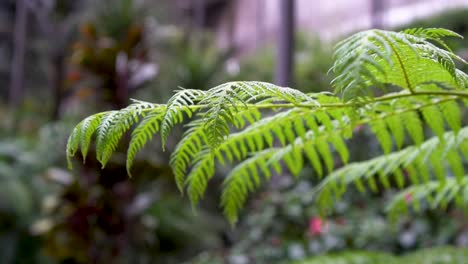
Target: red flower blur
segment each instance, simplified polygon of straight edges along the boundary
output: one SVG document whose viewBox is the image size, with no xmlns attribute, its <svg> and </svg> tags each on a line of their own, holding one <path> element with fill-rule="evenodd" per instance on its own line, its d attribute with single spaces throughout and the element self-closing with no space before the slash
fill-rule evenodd
<svg viewBox="0 0 468 264">
<path fill-rule="evenodd" d="M 312 217 L 309 221 L 309 226 L 308 231 L 309 235 L 313 236 L 317 236 L 327 232 L 328 227 L 328 223 L 322 219 L 318 217 Z"/>
</svg>

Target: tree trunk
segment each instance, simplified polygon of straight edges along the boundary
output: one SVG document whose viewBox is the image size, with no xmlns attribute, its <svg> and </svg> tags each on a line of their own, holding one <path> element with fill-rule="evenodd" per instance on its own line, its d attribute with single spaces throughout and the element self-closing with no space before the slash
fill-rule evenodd
<svg viewBox="0 0 468 264">
<path fill-rule="evenodd" d="M 54 121 L 58 120 L 60 117 L 60 109 L 63 97 L 64 86 L 65 72 L 65 54 L 62 52 L 58 52 L 52 55 L 52 61 L 51 59 L 52 69 L 52 80 L 51 80 L 53 96 L 53 102 L 51 119 Z"/>
<path fill-rule="evenodd" d="M 205 16 L 206 18 L 205 11 L 205 5 L 204 7 L 205 1 L 203 0 L 195 0 L 194 14 L 195 22 L 195 23 L 199 30 L 202 30 L 205 25 Z"/>
<path fill-rule="evenodd" d="M 237 45 L 236 44 L 235 34 L 236 34 L 237 11 L 238 7 L 238 2 L 232 1 L 227 4 L 227 44 L 227 49 L 230 50 L 235 50 Z"/>
<path fill-rule="evenodd" d="M 256 44 L 255 42 L 256 48 L 259 48 L 264 39 L 265 27 L 265 5 L 264 0 L 257 0 L 256 13 Z"/>
<path fill-rule="evenodd" d="M 12 108 L 16 110 L 21 105 L 24 91 L 24 64 L 25 52 L 26 38 L 27 16 L 27 8 L 25 0 L 16 0 L 16 11 L 14 33 L 14 47 L 11 70 L 10 88 L 9 95 L 9 103 Z"/>
<path fill-rule="evenodd" d="M 371 26 L 372 28 L 381 29 L 383 28 L 383 12 L 385 5 L 384 0 L 370 0 L 371 2 Z"/>
<path fill-rule="evenodd" d="M 277 85 L 284 86 L 288 86 L 292 84 L 293 78 L 293 68 L 294 60 L 293 62 L 294 42 L 295 15 L 294 12 L 294 0 L 280 0 L 280 14 L 279 29 L 277 53 L 276 74 L 275 81 Z"/>
<path fill-rule="evenodd" d="M 116 64 L 116 89 L 114 105 L 119 109 L 123 108 L 127 105 L 129 96 L 128 86 L 129 82 L 129 76 L 128 56 L 125 52 L 121 52 L 117 55 Z"/>
</svg>

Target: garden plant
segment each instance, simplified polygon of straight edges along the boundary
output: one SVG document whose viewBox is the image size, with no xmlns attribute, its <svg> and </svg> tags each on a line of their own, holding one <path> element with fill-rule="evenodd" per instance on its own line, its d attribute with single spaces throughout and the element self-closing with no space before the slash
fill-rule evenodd
<svg viewBox="0 0 468 264">
<path fill-rule="evenodd" d="M 462 113 L 468 104 L 468 75 L 456 67 L 467 63 L 453 52 L 442 39 L 462 37 L 455 32 L 440 28 L 415 28 L 398 32 L 374 29 L 357 33 L 338 43 L 335 48 L 334 63 L 329 73 L 335 76 L 331 84 L 335 92 L 304 93 L 295 89 L 258 81 L 238 81 L 226 83 L 207 90 L 179 89 L 165 105 L 136 100 L 126 108 L 98 113 L 86 118 L 75 127 L 68 140 L 67 155 L 71 168 L 73 156 L 80 152 L 84 161 L 95 136 L 96 159 L 105 167 L 122 138 L 131 130 L 126 163 L 129 176 L 136 154 L 158 133 L 164 146 L 174 126 L 184 124 L 185 132 L 172 153 L 170 161 L 176 183 L 181 192 L 186 193 L 195 207 L 205 193 L 209 182 L 220 167 L 230 168 L 222 186 L 221 205 L 229 221 L 234 224 L 250 193 L 277 174 L 290 173 L 297 176 L 309 163 L 321 181 L 314 189 L 315 202 L 324 214 L 331 211 L 335 202 L 341 198 L 351 184 L 363 192 L 377 192 L 382 189 L 395 189 L 399 191 L 387 205 L 389 215 L 394 218 L 407 212 L 409 208 L 418 210 L 423 204 L 436 209 L 454 205 L 463 208 L 468 202 L 468 177 L 464 169 L 468 155 L 468 128 Z M 353 139 L 354 130 L 367 125 L 381 144 L 382 154 L 371 159 L 354 161 L 345 142 Z"/>
</svg>

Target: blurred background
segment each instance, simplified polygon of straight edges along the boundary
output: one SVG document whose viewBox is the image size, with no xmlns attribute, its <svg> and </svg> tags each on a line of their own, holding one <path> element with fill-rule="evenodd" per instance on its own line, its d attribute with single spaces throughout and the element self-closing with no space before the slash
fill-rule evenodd
<svg viewBox="0 0 468 264">
<path fill-rule="evenodd" d="M 345 250 L 379 250 L 399 255 L 423 248 L 441 246 L 468 247 L 468 220 L 465 214 L 450 207 L 444 211 L 425 210 L 390 224 L 382 209 L 390 193 L 384 192 L 364 195 L 352 190 L 327 218 L 320 218 L 312 200 L 311 190 L 317 182 L 311 170 L 305 170 L 298 181 L 285 174 L 251 197 L 238 225 L 232 229 L 224 218 L 218 205 L 220 184 L 224 176 L 222 172 L 216 176 L 196 215 L 190 207 L 190 202 L 177 191 L 168 163 L 169 151 L 163 153 L 156 139 L 138 155 L 130 180 L 125 169 L 125 141 L 104 171 L 91 154 L 84 165 L 77 158 L 73 171 L 66 170 L 65 143 L 71 128 L 84 117 L 98 111 L 125 107 L 131 98 L 164 103 L 176 88 L 208 89 L 219 83 L 235 80 L 262 80 L 311 92 L 330 90 L 329 81 L 334 77 L 326 72 L 332 64 L 332 49 L 334 42 L 356 31 L 371 28 L 396 30 L 411 27 L 445 27 L 468 37 L 468 0 L 157 0 L 0 0 L 0 263 L 227 263 L 231 264 L 278 263 L 305 259 L 317 255 Z M 352 160 L 360 160 L 371 157 L 379 151 L 378 144 L 364 127 L 355 131 L 357 139 L 352 147 Z M 450 39 L 448 44 L 468 61 L 468 40 Z M 173 149 L 182 131 L 176 129 L 167 149 Z"/>
</svg>

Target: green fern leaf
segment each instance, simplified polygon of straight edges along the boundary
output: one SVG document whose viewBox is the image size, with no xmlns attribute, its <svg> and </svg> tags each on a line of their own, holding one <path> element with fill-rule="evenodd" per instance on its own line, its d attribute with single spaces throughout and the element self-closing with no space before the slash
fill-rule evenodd
<svg viewBox="0 0 468 264">
<path fill-rule="evenodd" d="M 423 128 L 421 121 L 417 113 L 413 112 L 407 112 L 402 115 L 403 121 L 405 125 L 406 130 L 411 138 L 415 144 L 419 145 L 424 141 L 424 137 Z"/>
<path fill-rule="evenodd" d="M 72 157 L 75 155 L 79 148 L 81 136 L 81 129 L 83 122 L 82 120 L 75 128 L 74 128 L 69 137 L 67 141 L 66 152 L 68 167 L 70 169 L 72 169 L 73 165 L 72 164 Z"/>
<path fill-rule="evenodd" d="M 159 131 L 160 127 L 160 121 L 164 118 L 164 114 L 158 109 L 154 109 L 146 115 L 139 125 L 133 130 L 127 153 L 127 158 L 126 162 L 127 172 L 130 177 L 133 162 L 137 154 L 153 136 L 155 134 Z"/>
<path fill-rule="evenodd" d="M 461 118 L 460 109 L 457 103 L 452 101 L 451 101 L 443 103 L 439 105 L 442 110 L 443 115 L 450 128 L 454 131 L 457 132 L 460 130 L 461 126 Z"/>
<path fill-rule="evenodd" d="M 106 153 L 108 149 L 107 142 L 107 138 L 111 136 L 111 132 L 113 124 L 117 118 L 119 114 L 119 111 L 112 111 L 106 116 L 105 116 L 98 127 L 97 131 L 96 144 L 96 156 L 97 160 L 101 162 L 102 165 L 103 163 L 103 156 L 109 156 L 113 153 Z"/>
<path fill-rule="evenodd" d="M 464 61 L 449 50 L 445 50 L 436 46 L 428 40 L 436 40 L 443 44 L 439 37 L 456 36 L 449 31 L 428 29 L 427 31 L 418 30 L 399 32 L 394 32 L 379 30 L 371 30 L 358 33 L 339 43 L 336 48 L 335 53 L 336 61 L 332 69 L 337 75 L 332 83 L 337 92 L 343 93 L 346 99 L 369 94 L 367 90 L 373 87 L 385 88 L 389 83 L 404 89 L 414 90 L 418 86 L 430 83 L 448 84 L 453 87 L 458 87 L 462 85 L 455 69 L 454 59 Z M 423 63 L 429 66 L 423 68 L 415 66 Z M 419 61 L 412 66 L 408 61 Z"/>
<path fill-rule="evenodd" d="M 257 172 L 257 168 L 261 170 L 266 181 L 271 177 L 271 173 L 268 168 L 270 159 L 277 153 L 277 149 L 268 149 L 260 152 L 236 166 L 227 176 L 223 184 L 224 188 L 221 198 L 221 204 L 224 209 L 224 212 L 231 224 L 234 224 L 238 219 L 238 213 L 245 203 L 248 193 L 256 190 L 260 185 L 261 180 L 260 176 Z"/>
<path fill-rule="evenodd" d="M 206 137 L 204 133 L 203 122 L 199 120 L 195 120 L 188 124 L 188 130 L 184 134 L 182 139 L 177 145 L 174 151 L 171 156 L 170 160 L 170 164 L 172 168 L 173 172 L 175 176 L 176 184 L 182 193 L 185 185 L 185 178 L 187 171 L 188 167 L 192 165 L 194 159 L 201 151 L 204 144 L 208 142 Z"/>
<path fill-rule="evenodd" d="M 431 106 L 429 107 L 422 108 L 422 114 L 424 119 L 438 137 L 443 140 L 443 136 L 445 131 L 444 124 L 444 120 L 442 115 L 437 106 Z"/>
<path fill-rule="evenodd" d="M 386 127 L 386 123 L 384 119 L 379 119 L 369 124 L 371 128 L 379 141 L 382 147 L 383 151 L 387 154 L 391 152 L 392 148 L 392 143 L 391 136 Z"/>
<path fill-rule="evenodd" d="M 443 142 L 437 137 L 432 138 L 422 143 L 419 147 L 413 146 L 404 149 L 393 153 L 362 162 L 352 163 L 332 172 L 319 186 L 318 200 L 331 200 L 328 196 L 338 183 L 345 186 L 353 183 L 357 186 L 359 190 L 364 191 L 365 187 L 362 183 L 362 179 L 366 179 L 372 184 L 368 177 L 374 177 L 379 172 L 379 177 L 387 177 L 393 174 L 400 188 L 404 187 L 404 177 L 401 171 L 403 167 L 410 180 L 412 185 L 420 185 L 430 181 L 427 165 L 427 160 L 431 160 L 432 167 L 438 168 L 440 174 L 444 174 L 441 165 L 437 163 L 446 160 L 459 181 L 464 176 L 463 163 L 456 150 L 462 149 L 463 143 L 468 141 L 468 126 L 456 133 L 452 132 L 445 132 Z M 341 196 L 336 196 L 335 199 L 340 199 Z M 330 206 L 333 202 L 326 205 Z M 437 158 L 437 162 L 433 161 Z M 438 177 L 445 177 L 441 175 Z"/>
<path fill-rule="evenodd" d="M 187 106 L 194 105 L 206 92 L 199 90 L 187 89 L 183 89 L 176 92 L 171 98 L 168 102 L 166 110 L 162 119 L 161 128 L 161 137 L 163 149 L 166 144 L 167 139 L 170 133 L 172 127 L 184 120 L 183 113 L 184 113 L 190 118 L 192 115 L 192 110 Z"/>
<path fill-rule="evenodd" d="M 105 116 L 105 113 L 98 113 L 100 114 L 93 115 L 84 119 L 82 125 L 81 124 L 80 141 L 80 146 L 83 158 L 83 163 L 86 159 L 86 158 L 91 140 L 91 138 L 95 131 L 96 131 L 103 116 Z"/>
<path fill-rule="evenodd" d="M 395 141 L 396 146 L 399 150 L 402 147 L 405 139 L 405 132 L 403 123 L 400 116 L 396 115 L 385 119 L 386 122 L 388 127 L 392 134 Z"/>
</svg>

